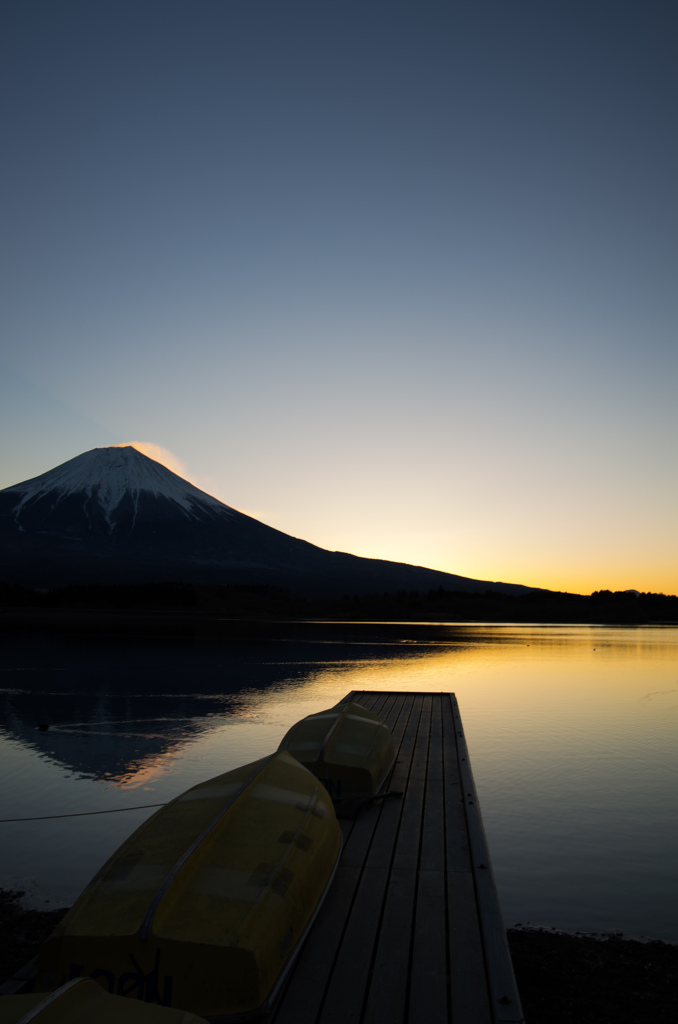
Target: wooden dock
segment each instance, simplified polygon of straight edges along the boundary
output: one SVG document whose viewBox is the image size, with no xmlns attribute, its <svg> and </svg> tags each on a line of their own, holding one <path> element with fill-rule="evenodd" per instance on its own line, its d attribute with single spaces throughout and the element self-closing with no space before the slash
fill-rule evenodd
<svg viewBox="0 0 678 1024">
<path fill-rule="evenodd" d="M 271 1020 L 272 1024 L 498 1024 L 523 1021 L 459 711 L 454 693 L 353 691 L 344 700 L 356 700 L 385 719 L 391 728 L 397 753 L 393 773 L 387 787 L 392 795 L 362 810 L 354 821 L 342 821 L 344 845 L 335 880 L 290 974 L 289 981 Z"/>
<path fill-rule="evenodd" d="M 512 1024 L 524 1022 L 501 915 L 460 715 L 454 693 L 354 691 L 343 700 L 356 700 L 385 719 L 392 731 L 397 756 L 387 788 L 390 795 L 360 810 L 355 820 L 342 820 L 344 843 L 336 875 L 290 974 L 280 1000 L 265 1024 Z M 1 995 L 29 988 L 38 962 L 34 960 L 0 988 Z"/>
</svg>

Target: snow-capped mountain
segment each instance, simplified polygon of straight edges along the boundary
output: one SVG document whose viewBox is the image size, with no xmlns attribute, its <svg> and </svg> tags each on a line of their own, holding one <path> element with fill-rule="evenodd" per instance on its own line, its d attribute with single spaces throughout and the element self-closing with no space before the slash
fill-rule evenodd
<svg viewBox="0 0 678 1024">
<path fill-rule="evenodd" d="M 133 532 L 139 514 L 143 518 L 155 504 L 154 515 L 159 513 L 157 502 L 170 514 L 182 514 L 189 520 L 197 521 L 233 512 L 228 507 L 130 446 L 123 446 L 91 450 L 42 475 L 4 490 L 0 494 L 19 498 L 13 509 L 14 522 L 25 529 L 46 526 L 52 531 L 60 520 L 68 533 L 83 529 L 112 534 L 116 531 Z"/>
<path fill-rule="evenodd" d="M 490 588 L 512 593 L 525 592 L 528 587 L 474 580 L 420 567 L 332 552 L 282 533 L 222 503 L 130 446 L 93 449 L 40 476 L 0 491 L 0 580 L 36 586 L 54 586 L 87 583 L 133 583 L 171 581 L 196 583 L 276 585 L 309 596 L 443 588 L 479 592 Z"/>
</svg>

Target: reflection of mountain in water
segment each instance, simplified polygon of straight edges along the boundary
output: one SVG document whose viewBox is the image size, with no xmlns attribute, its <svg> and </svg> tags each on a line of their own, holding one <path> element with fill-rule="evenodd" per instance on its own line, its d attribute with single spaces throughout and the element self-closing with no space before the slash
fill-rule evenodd
<svg viewBox="0 0 678 1024">
<path fill-rule="evenodd" d="M 445 627 L 378 623 L 270 623 L 263 635 L 260 623 L 255 637 L 228 635 L 221 638 L 81 636 L 28 632 L 4 643 L 4 666 L 0 674 L 0 733 L 14 737 L 49 760 L 82 776 L 129 785 L 139 785 L 161 770 L 188 744 L 235 719 L 256 718 L 260 695 L 280 687 L 301 686 L 323 669 L 348 667 L 358 662 L 411 657 L 424 650 L 443 646 L 468 647 L 468 630 L 449 630 L 445 636 Z"/>
<path fill-rule="evenodd" d="M 96 707 L 92 720 L 78 721 L 67 714 L 71 701 L 66 700 L 58 712 L 54 713 L 55 694 L 36 693 L 41 712 L 40 723 L 36 726 L 33 705 L 34 693 L 5 696 L 3 711 L 4 728 L 12 735 L 50 760 L 75 771 L 78 775 L 125 784 L 137 785 L 148 780 L 189 741 L 207 730 L 210 726 L 185 717 L 143 718 L 116 719 L 108 708 Z"/>
<path fill-rule="evenodd" d="M 279 673 L 279 665 L 253 665 L 250 657 L 219 645 L 123 642 L 66 642 L 57 638 L 41 638 L 36 646 L 16 645 L 9 660 L 15 665 L 5 668 L 0 676 L 0 730 L 49 759 L 83 776 L 138 785 L 194 740 L 231 719 L 256 716 L 257 694 L 272 685 Z M 286 675 L 306 675 L 307 668 Z"/>
</svg>

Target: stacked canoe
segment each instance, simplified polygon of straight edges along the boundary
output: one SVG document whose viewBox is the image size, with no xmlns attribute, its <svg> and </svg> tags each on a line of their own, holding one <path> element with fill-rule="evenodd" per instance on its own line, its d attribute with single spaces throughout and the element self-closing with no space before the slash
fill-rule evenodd
<svg viewBox="0 0 678 1024">
<path fill-rule="evenodd" d="M 289 730 L 276 753 L 197 785 L 171 801 L 139 827 L 100 870 L 47 941 L 38 960 L 35 995 L 0 998 L 0 1024 L 13 1024 L 25 1016 L 6 1000 L 33 999 L 24 1019 L 48 1023 L 77 1019 L 74 1007 L 92 996 L 91 986 L 68 985 L 77 978 L 89 978 L 111 1000 L 89 1015 L 106 1022 L 124 1018 L 132 999 L 147 1024 L 163 1024 L 159 1016 L 143 1017 L 142 1010 L 179 1008 L 190 1016 L 168 1018 L 167 1024 L 189 1024 L 201 1017 L 216 1021 L 238 1020 L 266 1012 L 278 996 L 292 961 L 311 925 L 333 877 L 340 853 L 341 833 L 330 794 L 339 799 L 374 796 L 381 790 L 394 758 L 390 730 L 374 715 L 352 702 L 308 717 Z"/>
<path fill-rule="evenodd" d="M 346 800 L 372 797 L 380 792 L 394 762 L 394 751 L 391 733 L 385 722 L 356 702 L 345 702 L 327 710 L 308 716 L 295 724 L 283 738 L 278 750 L 287 750 L 320 780 L 336 804 Z"/>
<path fill-rule="evenodd" d="M 4 996 L 0 998 L 0 1021 L 4 1024 L 82 1024 L 172 1024 L 206 1024 L 203 1018 L 187 1012 L 162 1006 L 143 1003 L 133 1003 L 119 996 L 109 994 L 99 985 L 90 979 L 79 977 L 48 994 L 42 993 Z"/>
</svg>

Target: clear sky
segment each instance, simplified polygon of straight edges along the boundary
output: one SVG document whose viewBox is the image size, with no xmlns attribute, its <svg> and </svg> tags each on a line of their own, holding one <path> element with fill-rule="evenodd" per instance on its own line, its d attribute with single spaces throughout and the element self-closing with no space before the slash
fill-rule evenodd
<svg viewBox="0 0 678 1024">
<path fill-rule="evenodd" d="M 604 588 L 678 593 L 678 223 L 678 4 L 670 0 L 102 0 L 6 0 L 2 9 L 2 300 L 0 304 L 0 488 L 37 475 L 91 448 L 138 440 L 163 446 L 190 482 L 269 525 L 330 549 L 424 565 L 464 575 L 585 593 Z"/>
</svg>

